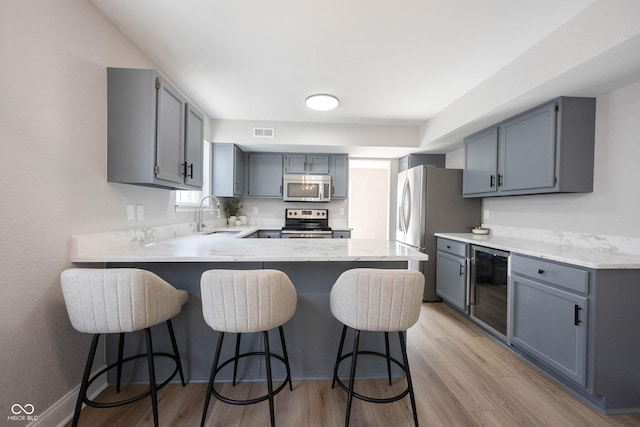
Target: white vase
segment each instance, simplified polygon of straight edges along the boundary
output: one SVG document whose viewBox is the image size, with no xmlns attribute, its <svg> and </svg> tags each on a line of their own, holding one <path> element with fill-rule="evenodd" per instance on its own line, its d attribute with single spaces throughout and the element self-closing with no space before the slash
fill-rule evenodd
<svg viewBox="0 0 640 427">
<path fill-rule="evenodd" d="M 228 225 L 235 225 L 235 222 L 237 218 L 236 216 L 230 216 L 227 221 L 228 223 Z"/>
<path fill-rule="evenodd" d="M 241 225 L 247 225 L 248 223 L 248 219 L 246 215 L 240 215 L 238 219 L 241 221 Z"/>
</svg>

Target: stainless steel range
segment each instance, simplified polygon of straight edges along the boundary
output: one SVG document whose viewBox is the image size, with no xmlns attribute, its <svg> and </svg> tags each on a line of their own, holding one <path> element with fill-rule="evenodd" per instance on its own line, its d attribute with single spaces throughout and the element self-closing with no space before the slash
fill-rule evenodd
<svg viewBox="0 0 640 427">
<path fill-rule="evenodd" d="M 328 224 L 329 222 L 328 218 L 329 214 L 328 209 L 285 209 L 285 225 L 282 229 L 281 234 L 281 238 L 332 238 L 332 231 Z"/>
</svg>

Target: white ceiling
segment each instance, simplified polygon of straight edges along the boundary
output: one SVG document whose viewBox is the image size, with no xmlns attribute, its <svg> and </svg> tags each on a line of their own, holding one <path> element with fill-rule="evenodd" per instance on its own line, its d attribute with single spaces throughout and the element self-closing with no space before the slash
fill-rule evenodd
<svg viewBox="0 0 640 427">
<path fill-rule="evenodd" d="M 422 126 L 423 136 L 431 118 L 438 126 L 468 98 L 550 36 L 567 27 L 595 3 L 632 4 L 624 0 L 394 0 L 267 0 L 91 0 L 111 20 L 171 79 L 212 118 L 267 121 L 344 123 L 404 126 Z M 457 128 L 473 129 L 470 125 L 514 102 L 515 95 L 444 130 L 416 144 L 427 150 L 430 142 L 445 147 L 450 139 L 445 136 Z M 304 99 L 312 93 L 330 93 L 341 99 L 340 107 L 330 112 L 315 112 L 305 108 Z M 536 87 L 518 88 L 518 77 L 509 86 L 495 89 L 524 95 Z M 578 65 L 602 52 L 597 51 L 569 65 Z M 560 86 L 552 96 L 565 95 Z M 555 75 L 535 84 L 541 85 L 552 80 Z M 563 62 L 563 55 L 556 53 L 556 61 Z M 576 43 L 580 43 L 580 35 L 573 34 Z M 594 31 L 609 31 L 594 26 Z M 587 79 L 586 86 L 596 84 Z"/>
</svg>

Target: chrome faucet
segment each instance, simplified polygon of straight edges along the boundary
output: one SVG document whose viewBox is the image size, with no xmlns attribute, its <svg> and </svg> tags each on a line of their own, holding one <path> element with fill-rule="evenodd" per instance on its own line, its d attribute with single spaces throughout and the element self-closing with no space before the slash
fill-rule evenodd
<svg viewBox="0 0 640 427">
<path fill-rule="evenodd" d="M 210 199 L 215 200 L 216 208 L 211 210 L 217 211 L 217 217 L 215 218 L 220 218 L 221 211 L 220 213 L 221 204 L 219 200 L 216 196 L 212 195 L 207 195 L 202 198 L 200 202 L 198 212 L 198 216 L 197 231 L 202 232 L 204 228 L 203 217 L 203 207 L 205 200 Z"/>
</svg>

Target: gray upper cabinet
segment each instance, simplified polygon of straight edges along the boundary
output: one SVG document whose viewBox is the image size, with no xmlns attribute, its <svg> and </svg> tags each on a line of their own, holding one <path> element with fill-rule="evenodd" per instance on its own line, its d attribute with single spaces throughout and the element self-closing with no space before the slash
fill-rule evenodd
<svg viewBox="0 0 640 427">
<path fill-rule="evenodd" d="M 463 189 L 465 197 L 482 197 L 563 192 L 590 192 L 593 188 L 593 169 L 595 125 L 595 99 L 561 97 L 465 138 L 465 164 Z"/>
<path fill-rule="evenodd" d="M 422 165 L 426 165 L 444 168 L 446 161 L 446 154 L 431 154 L 413 153 L 403 157 L 398 160 L 398 170 L 399 172 L 418 166 Z"/>
<path fill-rule="evenodd" d="M 202 188 L 204 178 L 203 167 L 204 122 L 204 117 L 202 113 L 197 110 L 191 105 L 187 103 L 186 108 L 185 159 L 184 166 L 185 184 L 191 187 L 198 189 Z"/>
<path fill-rule="evenodd" d="M 109 182 L 127 183 L 171 189 L 200 189 L 202 185 L 202 152 L 203 116 L 192 107 L 188 107 L 184 97 L 154 70 L 107 68 L 108 124 L 108 157 L 107 178 Z M 195 154 L 198 144 L 200 148 L 200 154 Z M 189 140 L 189 144 L 185 146 L 185 137 Z M 199 145 L 196 141 L 200 137 Z"/>
<path fill-rule="evenodd" d="M 330 173 L 332 181 L 332 193 L 331 195 L 332 199 L 346 199 L 348 196 L 348 155 L 334 154 L 330 156 Z"/>
<path fill-rule="evenodd" d="M 214 143 L 212 147 L 212 194 L 221 197 L 239 197 L 244 195 L 244 153 L 239 147 L 234 144 L 226 143 Z"/>
<path fill-rule="evenodd" d="M 251 197 L 272 198 L 282 198 L 283 155 L 278 153 L 264 153 L 252 152 L 246 154 L 246 164 L 248 168 L 246 176 L 248 177 L 247 196 Z"/>
<path fill-rule="evenodd" d="M 296 153 L 294 154 L 284 154 L 284 174 L 329 174 L 329 156 L 322 154 L 300 154 Z"/>
<path fill-rule="evenodd" d="M 496 182 L 497 174 L 498 148 L 498 127 L 492 127 L 465 138 L 465 168 L 463 174 L 463 193 L 465 196 L 488 195 L 497 191 L 497 186 Z"/>
</svg>

